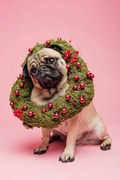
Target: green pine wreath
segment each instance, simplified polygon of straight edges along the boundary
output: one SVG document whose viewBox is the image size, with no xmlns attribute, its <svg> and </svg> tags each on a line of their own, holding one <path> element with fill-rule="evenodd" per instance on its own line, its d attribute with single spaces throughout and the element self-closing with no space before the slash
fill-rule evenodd
<svg viewBox="0 0 120 180">
<path fill-rule="evenodd" d="M 71 45 L 71 44 L 66 41 L 61 39 L 61 38 L 56 39 L 58 40 L 51 40 L 47 41 L 43 44 L 39 44 L 39 43 L 32 48 L 29 49 L 29 53 L 26 58 L 24 62 L 24 63 L 27 61 L 28 57 L 34 54 L 38 51 L 45 47 L 49 47 L 48 48 L 52 45 L 58 45 L 62 48 L 61 54 L 64 59 L 66 62 L 66 67 L 68 70 L 68 81 L 69 87 L 66 92 L 66 96 L 62 96 L 50 103 L 44 106 L 38 106 L 32 103 L 30 98 L 33 85 L 31 79 L 26 79 L 23 74 L 20 74 L 19 76 L 13 85 L 10 95 L 10 106 L 12 107 L 13 113 L 14 115 L 20 119 L 27 128 L 39 127 L 50 128 L 54 128 L 58 126 L 60 124 L 67 119 L 72 117 L 79 113 L 83 108 L 89 105 L 89 104 L 92 100 L 94 96 L 94 89 L 93 80 L 94 76 L 88 69 L 86 64 L 80 56 L 79 57 L 79 52 L 74 49 Z"/>
</svg>

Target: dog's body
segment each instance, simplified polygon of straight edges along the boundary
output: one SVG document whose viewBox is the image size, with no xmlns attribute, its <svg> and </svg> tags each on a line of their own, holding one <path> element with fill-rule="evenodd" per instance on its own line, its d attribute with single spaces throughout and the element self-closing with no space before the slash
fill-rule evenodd
<svg viewBox="0 0 120 180">
<path fill-rule="evenodd" d="M 74 160 L 74 152 L 76 144 L 100 144 L 101 150 L 106 150 L 110 149 L 111 145 L 111 139 L 107 132 L 107 131 L 101 118 L 97 113 L 92 102 L 88 106 L 83 109 L 80 113 L 73 117 L 68 119 L 56 128 L 54 129 L 48 129 L 42 128 L 42 135 L 43 135 L 41 144 L 38 149 L 37 147 L 34 151 L 35 154 L 42 154 L 46 152 L 48 148 L 50 142 L 59 139 L 66 140 L 66 145 L 65 149 L 63 153 L 60 157 L 59 160 L 63 162 L 70 162 Z M 27 68 L 34 85 L 31 95 L 31 101 L 39 105 L 44 105 L 55 100 L 55 99 L 65 95 L 66 91 L 69 86 L 67 82 L 67 73 L 66 64 L 60 53 L 52 49 L 48 48 L 44 48 L 39 51 L 36 55 L 29 58 L 27 62 Z M 51 131 L 53 135 L 51 137 Z"/>
</svg>

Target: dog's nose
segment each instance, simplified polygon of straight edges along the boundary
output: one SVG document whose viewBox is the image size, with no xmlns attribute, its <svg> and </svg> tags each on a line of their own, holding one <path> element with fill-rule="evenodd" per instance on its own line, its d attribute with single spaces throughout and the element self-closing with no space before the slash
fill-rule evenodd
<svg viewBox="0 0 120 180">
<path fill-rule="evenodd" d="M 46 76 L 44 79 L 44 83 L 47 84 L 49 84 L 49 86 L 52 82 L 53 81 L 51 77 Z"/>
</svg>

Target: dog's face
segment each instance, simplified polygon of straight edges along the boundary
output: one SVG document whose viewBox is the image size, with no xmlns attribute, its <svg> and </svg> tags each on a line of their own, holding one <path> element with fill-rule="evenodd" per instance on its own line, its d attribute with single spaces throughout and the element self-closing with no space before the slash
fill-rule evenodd
<svg viewBox="0 0 120 180">
<path fill-rule="evenodd" d="M 28 70 L 29 75 L 31 78 L 34 85 L 34 87 L 41 89 L 51 89 L 55 88 L 59 89 L 67 80 L 67 73 L 66 64 L 60 53 L 50 48 L 44 48 L 34 54 L 28 58 L 26 66 L 24 66 L 24 75 Z"/>
</svg>

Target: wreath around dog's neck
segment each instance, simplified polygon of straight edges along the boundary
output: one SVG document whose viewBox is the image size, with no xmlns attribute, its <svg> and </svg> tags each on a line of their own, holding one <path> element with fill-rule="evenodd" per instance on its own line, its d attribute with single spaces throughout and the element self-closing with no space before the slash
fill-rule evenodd
<svg viewBox="0 0 120 180">
<path fill-rule="evenodd" d="M 53 128 L 57 127 L 61 123 L 69 118 L 71 118 L 80 112 L 85 107 L 89 105 L 92 100 L 94 96 L 94 89 L 93 80 L 94 76 L 88 69 L 86 64 L 79 55 L 79 52 L 74 49 L 67 41 L 63 40 L 60 38 L 56 39 L 58 40 L 49 40 L 42 44 L 39 44 L 39 43 L 32 48 L 29 49 L 29 53 L 24 62 L 22 66 L 23 67 L 29 57 L 34 55 L 35 54 L 40 50 L 45 47 L 50 48 L 52 48 L 60 52 L 62 57 L 66 62 L 66 67 L 68 71 L 68 82 L 69 86 L 64 96 L 61 96 L 51 102 L 48 101 L 48 103 L 44 105 L 36 105 L 35 103 L 31 102 L 31 92 L 33 88 L 33 84 L 30 78 L 27 78 L 22 74 L 21 73 L 13 85 L 10 95 L 10 106 L 12 107 L 13 113 L 16 117 L 18 117 L 22 122 L 23 120 L 23 125 L 28 128 L 36 127 Z"/>
</svg>

